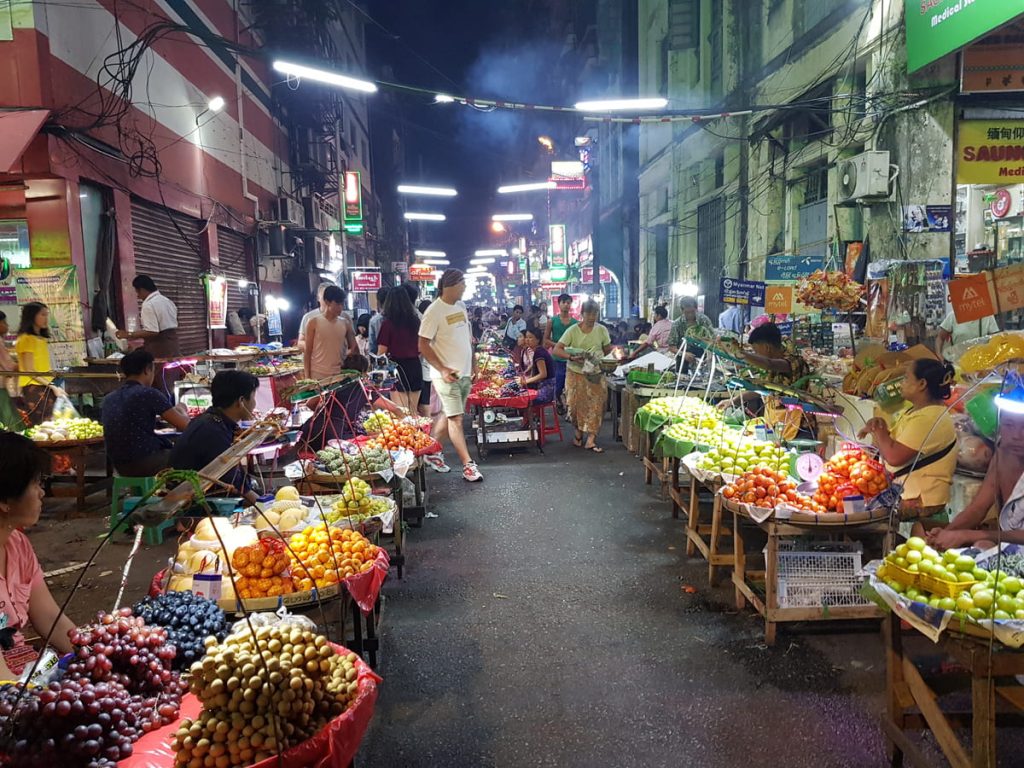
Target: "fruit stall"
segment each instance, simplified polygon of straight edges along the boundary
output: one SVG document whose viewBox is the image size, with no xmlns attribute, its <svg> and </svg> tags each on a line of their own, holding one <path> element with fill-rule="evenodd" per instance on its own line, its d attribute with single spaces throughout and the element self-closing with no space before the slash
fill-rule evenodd
<svg viewBox="0 0 1024 768">
<path fill-rule="evenodd" d="M 78 417 L 58 417 L 28 429 L 24 434 L 53 456 L 55 472 L 45 483 L 45 492 L 49 495 L 75 498 L 77 503 L 74 512 L 64 512 L 65 517 L 84 511 L 86 496 L 103 491 L 109 492 L 112 484 L 112 470 L 105 458 L 103 428 L 101 424 L 91 419 Z M 104 473 L 99 475 L 89 473 L 88 465 L 92 457 L 103 457 Z"/>
<path fill-rule="evenodd" d="M 482 353 L 477 355 L 478 379 L 474 382 L 466 404 L 472 419 L 472 433 L 475 438 L 478 455 L 482 461 L 494 448 L 510 449 L 535 447 L 543 449 L 533 405 L 537 392 L 522 386 L 510 359 L 495 353 Z"/>
</svg>

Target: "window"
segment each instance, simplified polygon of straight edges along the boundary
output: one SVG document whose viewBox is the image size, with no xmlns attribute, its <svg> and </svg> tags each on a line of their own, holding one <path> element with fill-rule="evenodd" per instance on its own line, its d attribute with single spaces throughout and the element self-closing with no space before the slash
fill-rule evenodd
<svg viewBox="0 0 1024 768">
<path fill-rule="evenodd" d="M 794 28 L 801 34 L 807 33 L 846 3 L 846 0 L 796 0 L 795 11 Z"/>
<path fill-rule="evenodd" d="M 716 96 L 722 95 L 723 81 L 723 70 L 724 66 L 723 57 L 724 46 L 723 41 L 723 2 L 712 2 L 711 29 L 709 39 L 711 49 L 710 62 L 711 75 L 709 84 L 711 93 Z"/>
<path fill-rule="evenodd" d="M 827 166 L 820 166 L 809 170 L 805 180 L 805 192 L 804 203 L 809 204 L 827 199 L 828 191 L 828 170 Z"/>
<path fill-rule="evenodd" d="M 668 7 L 668 23 L 669 29 L 667 39 L 668 49 L 678 51 L 699 48 L 700 26 L 700 0 L 669 0 Z"/>
</svg>

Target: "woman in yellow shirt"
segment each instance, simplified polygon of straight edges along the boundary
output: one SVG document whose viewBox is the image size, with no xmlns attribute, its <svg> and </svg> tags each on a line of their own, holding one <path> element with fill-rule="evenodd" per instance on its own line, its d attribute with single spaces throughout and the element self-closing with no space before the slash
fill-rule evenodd
<svg viewBox="0 0 1024 768">
<path fill-rule="evenodd" d="M 17 354 L 19 371 L 40 373 L 53 371 L 49 347 L 50 332 L 48 327 L 49 311 L 47 306 L 39 302 L 30 302 L 22 307 L 21 315 L 15 349 Z M 57 394 L 52 386 L 53 376 L 25 375 L 18 378 L 26 411 L 26 416 L 33 425 L 37 425 L 51 418 Z"/>
<path fill-rule="evenodd" d="M 951 364 L 922 358 L 909 364 L 902 385 L 902 396 L 912 405 L 895 419 L 891 428 L 883 418 L 870 419 L 859 435 L 872 434 L 873 441 L 895 482 L 903 484 L 902 498 L 904 507 L 942 508 L 948 503 L 952 480 L 957 461 L 957 437 L 955 427 L 944 401 L 949 397 L 955 374 Z"/>
</svg>

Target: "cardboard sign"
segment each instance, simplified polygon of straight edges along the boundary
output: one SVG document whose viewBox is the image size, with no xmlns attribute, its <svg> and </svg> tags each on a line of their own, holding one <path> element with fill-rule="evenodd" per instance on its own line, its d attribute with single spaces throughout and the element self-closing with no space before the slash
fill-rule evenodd
<svg viewBox="0 0 1024 768">
<path fill-rule="evenodd" d="M 1024 264 L 1016 264 L 995 270 L 994 275 L 995 288 L 1000 312 L 1007 312 L 1018 309 L 1024 308 Z"/>
<path fill-rule="evenodd" d="M 744 306 L 763 306 L 765 301 L 765 290 L 766 286 L 764 282 L 741 280 L 725 277 L 720 280 L 720 298 L 723 303 L 730 304 L 736 304 Z"/>
<path fill-rule="evenodd" d="M 950 299 L 956 320 L 961 323 L 974 321 L 992 315 L 996 314 L 996 298 L 991 275 L 987 273 L 967 276 L 954 279 L 949 283 Z"/>
<path fill-rule="evenodd" d="M 766 314 L 791 314 L 793 306 L 793 286 L 772 285 L 767 287 L 765 291 L 765 304 L 764 306 Z"/>
</svg>

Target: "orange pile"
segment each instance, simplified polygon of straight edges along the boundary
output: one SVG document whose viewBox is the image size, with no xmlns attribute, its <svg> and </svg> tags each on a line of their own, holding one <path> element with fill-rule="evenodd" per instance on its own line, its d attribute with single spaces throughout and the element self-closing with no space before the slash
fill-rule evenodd
<svg viewBox="0 0 1024 768">
<path fill-rule="evenodd" d="M 887 488 L 888 484 L 883 466 L 870 458 L 860 448 L 847 448 L 839 452 L 826 463 L 823 472 L 818 479 L 818 489 L 814 496 L 815 500 L 831 510 L 839 510 L 846 496 L 861 495 L 867 498 L 877 495 Z"/>
<path fill-rule="evenodd" d="M 319 523 L 289 538 L 292 579 L 296 591 L 308 591 L 315 587 L 323 588 L 371 568 L 379 549 L 357 531 L 331 527 Z"/>
<path fill-rule="evenodd" d="M 762 508 L 773 509 L 782 504 L 800 510 L 819 514 L 827 511 L 821 504 L 796 490 L 796 485 L 788 475 L 771 469 L 758 467 L 745 473 L 722 489 L 723 496 L 727 499 L 750 504 Z"/>
<path fill-rule="evenodd" d="M 426 449 L 434 445 L 433 439 L 419 429 L 411 425 L 399 422 L 393 422 L 385 424 L 378 435 L 368 442 L 368 446 L 383 448 L 389 450 L 396 450 L 405 448 L 415 452 Z"/>
<path fill-rule="evenodd" d="M 282 541 L 274 539 L 263 539 L 255 544 L 236 549 L 232 557 L 232 567 L 235 572 L 235 585 L 237 596 L 243 599 L 280 596 L 294 591 L 291 577 L 285 574 L 289 567 L 290 562 Z"/>
</svg>

